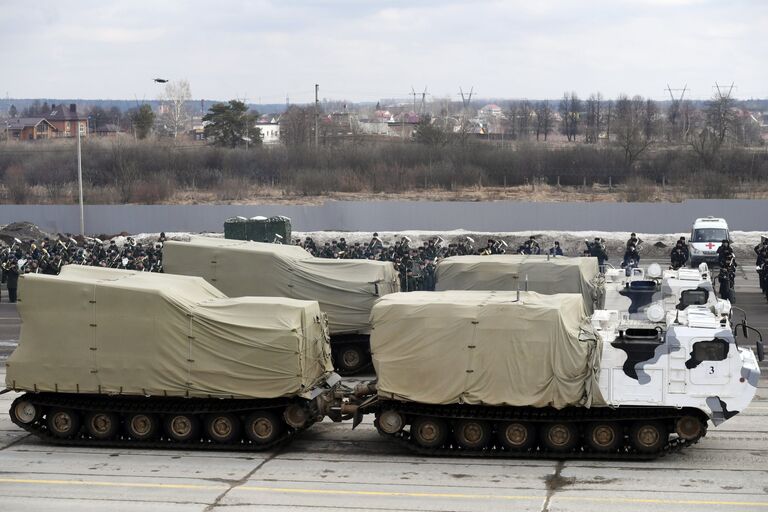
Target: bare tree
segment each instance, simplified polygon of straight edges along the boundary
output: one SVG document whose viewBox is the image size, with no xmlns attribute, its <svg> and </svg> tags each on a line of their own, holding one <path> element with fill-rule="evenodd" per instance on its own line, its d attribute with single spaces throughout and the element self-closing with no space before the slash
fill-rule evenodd
<svg viewBox="0 0 768 512">
<path fill-rule="evenodd" d="M 111 149 L 112 157 L 111 161 L 112 175 L 118 192 L 121 203 L 127 203 L 131 200 L 136 185 L 140 177 L 140 171 L 135 162 L 130 160 L 125 152 L 120 138 L 118 137 L 113 144 Z"/>
<path fill-rule="evenodd" d="M 542 134 L 545 142 L 549 133 L 551 133 L 554 121 L 553 117 L 553 113 L 548 101 L 542 101 L 536 104 L 535 113 L 536 120 L 535 127 L 536 140 L 539 141 Z"/>
<path fill-rule="evenodd" d="M 164 93 L 162 99 L 163 111 L 161 118 L 167 132 L 175 138 L 177 138 L 179 133 L 185 131 L 189 124 L 190 116 L 187 105 L 191 98 L 191 91 L 189 83 L 186 79 L 173 82 L 168 82 L 165 87 Z"/>
<path fill-rule="evenodd" d="M 731 97 L 733 86 L 728 89 L 716 85 L 716 91 L 712 98 L 707 103 L 702 121 L 698 127 L 693 130 L 693 134 L 690 140 L 690 145 L 698 157 L 701 167 L 706 170 L 715 170 L 719 165 L 720 161 L 719 157 L 720 151 L 727 141 L 735 138 L 737 121 L 737 116 L 734 108 L 735 100 Z"/>
<path fill-rule="evenodd" d="M 280 118 L 280 132 L 281 139 L 286 146 L 299 146 L 305 144 L 309 144 L 311 141 L 310 137 L 313 130 L 313 111 L 311 108 L 292 105 L 288 109 Z"/>
<path fill-rule="evenodd" d="M 716 91 L 713 97 L 707 104 L 705 111 L 707 121 L 707 125 L 714 133 L 720 144 L 724 143 L 726 139 L 733 137 L 734 128 L 736 123 L 736 113 L 734 108 L 735 100 L 731 97 L 733 85 L 726 89 L 716 85 Z"/>
<path fill-rule="evenodd" d="M 602 103 L 602 96 L 599 92 L 591 95 L 586 102 L 586 115 L 584 135 L 585 135 L 585 142 L 590 143 L 597 143 L 601 132 L 602 124 L 601 113 Z"/>
<path fill-rule="evenodd" d="M 646 150 L 652 143 L 653 139 L 646 136 L 646 102 L 642 97 L 636 96 L 630 99 L 627 95 L 622 95 L 617 99 L 615 107 L 614 131 L 617 145 L 624 151 L 626 168 L 631 168 L 642 152 Z"/>
<path fill-rule="evenodd" d="M 510 112 L 511 128 L 512 134 L 518 139 L 528 139 L 530 135 L 532 119 L 535 117 L 534 112 L 534 108 L 528 100 L 523 100 L 514 103 L 513 107 Z"/>
<path fill-rule="evenodd" d="M 562 119 L 561 132 L 566 135 L 568 141 L 575 141 L 578 133 L 578 129 L 582 107 L 582 103 L 575 91 L 569 94 L 565 92 L 559 108 Z"/>
<path fill-rule="evenodd" d="M 644 110 L 644 135 L 647 140 L 653 139 L 659 133 L 660 113 L 657 103 L 650 99 L 647 99 Z"/>
</svg>

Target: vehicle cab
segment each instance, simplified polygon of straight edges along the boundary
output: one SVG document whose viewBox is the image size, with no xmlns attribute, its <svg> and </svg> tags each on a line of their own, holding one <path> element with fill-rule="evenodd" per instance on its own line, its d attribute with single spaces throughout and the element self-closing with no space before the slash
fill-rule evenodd
<svg viewBox="0 0 768 512">
<path fill-rule="evenodd" d="M 697 218 L 693 224 L 689 241 L 690 262 L 691 266 L 695 268 L 702 262 L 713 263 L 717 263 L 718 259 L 717 250 L 724 238 L 730 240 L 728 225 L 724 218 L 717 218 L 710 216 L 703 218 Z"/>
<path fill-rule="evenodd" d="M 649 406 L 698 409 L 716 426 L 747 407 L 756 394 L 760 371 L 758 361 L 764 360 L 764 346 L 761 337 L 753 339 L 755 352 L 748 344 L 747 330 L 756 331 L 744 323 L 732 325 L 730 301 L 716 298 L 709 277 L 709 270 L 705 264 L 696 269 L 662 270 L 658 264 L 653 264 L 646 269 L 634 269 L 630 277 L 618 272 L 606 274 L 606 310 L 596 310 L 591 318 L 592 326 L 603 341 L 599 381 L 601 394 L 609 406 Z M 737 342 L 737 332 L 742 334 Z"/>
</svg>

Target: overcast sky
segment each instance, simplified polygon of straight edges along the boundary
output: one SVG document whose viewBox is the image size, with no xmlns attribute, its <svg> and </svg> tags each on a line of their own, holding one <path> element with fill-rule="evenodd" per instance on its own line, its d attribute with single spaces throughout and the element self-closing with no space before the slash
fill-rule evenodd
<svg viewBox="0 0 768 512">
<path fill-rule="evenodd" d="M 292 103 L 312 100 L 314 83 L 319 83 L 321 98 L 356 101 L 408 96 L 412 86 L 419 92 L 426 87 L 433 97 L 458 99 L 459 86 L 486 98 L 557 98 L 570 89 L 585 97 L 598 90 L 608 97 L 627 92 L 664 100 L 667 82 L 674 88 L 687 84 L 694 98 L 709 98 L 714 83 L 736 83 L 737 98 L 768 97 L 768 1 L 762 0 L 530 0 L 516 1 L 452 0 L 368 1 L 215 0 L 45 1 L 0 0 L 0 94 L 12 97 L 150 99 L 158 97 L 161 87 L 150 80 L 155 77 L 189 80 L 194 98 L 217 99 L 244 98 L 253 103 L 283 103 L 287 93 Z"/>
</svg>

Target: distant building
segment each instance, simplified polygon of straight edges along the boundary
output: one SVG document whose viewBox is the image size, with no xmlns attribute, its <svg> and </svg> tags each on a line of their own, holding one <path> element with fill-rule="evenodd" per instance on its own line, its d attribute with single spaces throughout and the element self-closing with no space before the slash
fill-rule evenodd
<svg viewBox="0 0 768 512">
<path fill-rule="evenodd" d="M 118 125 L 114 124 L 105 124 L 94 129 L 93 134 L 98 137 L 117 137 L 123 133 Z"/>
<path fill-rule="evenodd" d="M 13 118 L 6 120 L 6 127 L 9 139 L 24 140 L 32 140 L 49 139 L 56 136 L 57 130 L 53 124 L 41 117 L 33 118 Z"/>
<path fill-rule="evenodd" d="M 478 111 L 478 117 L 483 118 L 498 117 L 502 117 L 503 113 L 502 109 L 496 104 L 487 104 Z"/>
<path fill-rule="evenodd" d="M 389 135 L 392 136 L 404 138 L 409 138 L 413 136 L 416 127 L 421 121 L 422 117 L 418 114 L 412 111 L 408 112 L 403 112 L 394 116 L 391 121 L 388 122 L 389 131 Z"/>
<path fill-rule="evenodd" d="M 262 138 L 262 144 L 278 144 L 280 141 L 280 131 L 279 120 L 277 117 L 261 116 L 255 125 L 255 127 L 260 129 Z"/>
<path fill-rule="evenodd" d="M 373 115 L 359 120 L 359 129 L 361 133 L 368 135 L 388 135 L 389 133 L 388 123 L 395 121 L 391 113 L 387 110 L 376 110 Z"/>
<path fill-rule="evenodd" d="M 57 106 L 53 105 L 50 112 L 42 116 L 47 121 L 57 129 L 56 133 L 58 137 L 73 137 L 77 135 L 76 131 L 79 127 L 80 134 L 83 138 L 88 136 L 88 119 L 86 115 L 78 113 L 76 104 L 71 104 L 67 107 L 63 104 Z"/>
</svg>

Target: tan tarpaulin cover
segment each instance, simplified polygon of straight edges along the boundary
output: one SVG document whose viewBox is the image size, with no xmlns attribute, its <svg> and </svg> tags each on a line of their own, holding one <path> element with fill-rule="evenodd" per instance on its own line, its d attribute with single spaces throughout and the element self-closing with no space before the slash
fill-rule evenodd
<svg viewBox="0 0 768 512">
<path fill-rule="evenodd" d="M 319 301 L 322 312 L 327 313 L 330 331 L 334 334 L 370 332 L 369 321 L 371 308 L 379 297 L 399 290 L 397 275 L 391 263 L 366 260 L 338 260 L 315 258 L 298 246 L 198 237 L 188 242 L 166 242 L 163 248 L 163 261 L 165 273 L 200 276 L 231 297 L 248 296 L 272 296 Z"/>
<path fill-rule="evenodd" d="M 264 398 L 298 395 L 307 392 L 332 370 L 327 332 L 317 303 L 280 298 L 247 298 L 230 299 L 200 278 L 67 265 L 57 277 L 30 273 L 20 279 L 18 310 L 22 320 L 20 343 L 7 363 L 6 385 L 18 389 L 44 391 L 191 396 L 226 396 Z"/>
<path fill-rule="evenodd" d="M 601 309 L 604 299 L 604 284 L 599 272 L 597 259 L 590 257 L 561 257 L 549 258 L 545 255 L 493 255 L 489 256 L 457 256 L 444 259 L 436 267 L 436 290 L 489 290 L 508 291 L 525 290 L 525 279 L 528 278 L 528 290 L 545 294 L 566 293 L 578 293 L 583 296 L 587 314 L 591 315 L 594 309 Z"/>
<path fill-rule="evenodd" d="M 519 303 L 515 292 L 448 291 L 398 293 L 382 298 L 373 309 L 371 344 L 374 365 L 378 379 L 378 394 L 383 397 L 432 404 L 459 403 L 563 408 L 568 405 L 590 406 L 603 403 L 598 386 L 599 361 L 602 348 L 599 336 L 593 331 L 583 313 L 582 298 L 577 294 L 544 295 L 521 291 Z"/>
</svg>

